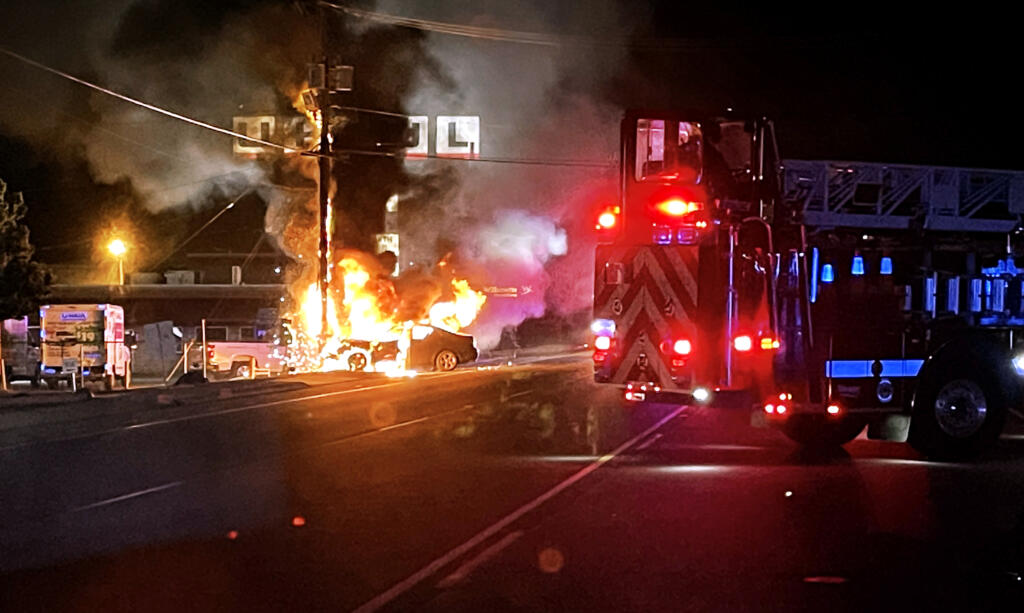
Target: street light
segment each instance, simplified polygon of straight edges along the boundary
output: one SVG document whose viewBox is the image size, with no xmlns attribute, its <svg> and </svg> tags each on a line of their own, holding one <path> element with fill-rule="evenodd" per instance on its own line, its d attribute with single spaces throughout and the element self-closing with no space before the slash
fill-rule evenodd
<svg viewBox="0 0 1024 613">
<path fill-rule="evenodd" d="M 123 257 L 127 250 L 126 244 L 120 238 L 114 238 L 108 245 L 108 249 L 112 255 L 116 257 L 118 261 L 118 271 L 119 285 L 124 285 L 124 278 Z"/>
</svg>

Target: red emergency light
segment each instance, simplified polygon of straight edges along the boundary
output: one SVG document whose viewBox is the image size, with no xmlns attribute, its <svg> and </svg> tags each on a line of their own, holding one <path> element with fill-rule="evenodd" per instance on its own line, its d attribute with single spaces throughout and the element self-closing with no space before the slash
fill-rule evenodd
<svg viewBox="0 0 1024 613">
<path fill-rule="evenodd" d="M 610 349 L 611 345 L 611 338 L 606 336 L 599 336 L 595 338 L 594 345 L 595 349 L 602 351 L 606 351 Z"/>
<path fill-rule="evenodd" d="M 595 229 L 601 231 L 610 231 L 618 225 L 619 217 L 621 214 L 621 207 L 617 206 L 607 208 L 600 213 L 597 219 Z"/>
<path fill-rule="evenodd" d="M 704 204 L 700 202 L 688 201 L 681 198 L 670 198 L 655 205 L 655 209 L 661 213 L 673 217 L 682 217 L 704 209 Z"/>
</svg>

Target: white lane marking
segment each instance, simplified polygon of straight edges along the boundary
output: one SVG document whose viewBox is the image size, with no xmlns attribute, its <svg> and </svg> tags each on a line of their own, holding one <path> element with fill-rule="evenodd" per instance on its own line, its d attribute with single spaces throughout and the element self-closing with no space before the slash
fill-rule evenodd
<svg viewBox="0 0 1024 613">
<path fill-rule="evenodd" d="M 1016 409 L 1012 408 L 1009 408 L 1010 412 L 1019 419 L 1024 420 L 1024 413 Z"/>
<path fill-rule="evenodd" d="M 287 399 L 237 407 L 216 411 L 159 420 L 130 425 L 119 430 L 130 430 L 213 417 L 261 408 L 276 406 L 309 400 L 313 400 L 391 387 L 399 384 L 399 382 L 323 393 L 299 398 Z"/>
<path fill-rule="evenodd" d="M 135 429 L 218 416 L 255 409 L 342 395 L 401 385 L 406 380 L 399 380 L 376 386 L 355 388 L 283 400 L 257 404 L 211 412 L 153 421 L 68 437 L 28 441 L 11 445 L 0 447 L 0 452 L 4 452 L 38 444 L 73 441 L 101 436 Z M 479 372 L 475 370 L 464 369 L 443 373 L 431 373 L 422 380 L 430 381 L 451 376 L 456 376 Z M 555 358 L 544 358 L 539 361 Z M 271 390 L 266 393 L 276 393 Z"/>
<path fill-rule="evenodd" d="M 398 429 L 437 418 L 449 416 L 454 413 L 460 412 L 475 408 L 472 404 L 460 408 L 433 415 L 426 416 L 411 420 L 394 424 L 376 429 L 350 435 L 325 443 L 315 448 L 326 448 L 342 442 L 346 442 L 376 434 Z M 183 485 L 185 481 L 179 481 L 153 487 L 78 507 L 73 508 L 62 513 L 73 513 L 120 502 L 141 496 L 169 489 Z"/>
<path fill-rule="evenodd" d="M 525 532 L 521 530 L 507 534 L 503 539 L 485 549 L 479 554 L 462 565 L 451 574 L 438 583 L 436 587 L 440 589 L 446 589 L 451 587 L 466 578 L 479 567 L 494 557 L 501 551 L 506 548 L 521 537 Z"/>
<path fill-rule="evenodd" d="M 177 481 L 126 494 L 103 500 L 86 505 L 73 508 L 66 512 L 70 513 L 79 512 L 128 500 L 181 486 L 183 482 Z"/>
<path fill-rule="evenodd" d="M 367 432 L 361 433 L 363 435 L 387 431 L 396 429 L 419 423 L 438 417 L 446 416 L 454 412 L 463 411 L 474 407 L 464 407 L 440 414 L 424 416 L 419 418 L 382 427 L 378 429 Z"/>
<path fill-rule="evenodd" d="M 525 504 L 446 553 L 429 564 L 357 608 L 354 613 L 369 613 L 378 610 L 436 573 L 527 514 L 583 479 L 672 420 L 686 410 L 687 406 L 681 406 L 641 433 L 625 442 L 609 453 L 599 458 L 531 501 Z"/>
<path fill-rule="evenodd" d="M 637 446 L 636 451 L 642 451 L 648 448 L 661 437 L 661 433 L 657 433 L 651 437 Z"/>
</svg>

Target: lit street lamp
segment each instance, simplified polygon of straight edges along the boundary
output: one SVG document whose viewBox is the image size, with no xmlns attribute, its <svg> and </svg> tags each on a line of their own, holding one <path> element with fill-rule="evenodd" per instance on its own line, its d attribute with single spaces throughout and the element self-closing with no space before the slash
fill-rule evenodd
<svg viewBox="0 0 1024 613">
<path fill-rule="evenodd" d="M 118 261 L 118 273 L 119 285 L 124 285 L 124 278 L 123 257 L 127 250 L 126 244 L 120 238 L 114 238 L 108 245 L 108 249 L 112 255 L 116 257 Z"/>
</svg>

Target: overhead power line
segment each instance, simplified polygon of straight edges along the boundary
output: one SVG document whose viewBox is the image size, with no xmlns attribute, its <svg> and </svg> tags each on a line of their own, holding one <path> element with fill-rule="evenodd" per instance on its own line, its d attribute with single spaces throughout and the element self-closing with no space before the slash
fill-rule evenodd
<svg viewBox="0 0 1024 613">
<path fill-rule="evenodd" d="M 549 47 L 575 46 L 594 47 L 638 47 L 658 49 L 699 49 L 711 46 L 721 46 L 721 43 L 707 39 L 689 39 L 656 37 L 632 38 L 617 36 L 584 36 L 515 30 L 500 28 L 473 26 L 455 23 L 407 17 L 360 9 L 328 0 L 320 0 L 320 4 L 359 18 L 378 23 L 462 37 Z"/>
<path fill-rule="evenodd" d="M 172 256 L 179 251 L 193 239 L 201 233 L 229 210 L 233 208 L 237 202 L 253 190 L 247 189 L 240 194 L 226 205 L 199 228 L 178 244 L 158 262 L 150 267 L 155 269 L 165 262 Z"/>
<path fill-rule="evenodd" d="M 0 46 L 0 52 L 6 55 L 39 69 L 72 81 L 113 97 L 181 121 L 226 135 L 269 147 L 291 152 L 296 151 L 286 146 L 256 138 L 182 115 L 119 93 L 74 76 L 70 74 L 45 65 Z"/>
<path fill-rule="evenodd" d="M 320 4 L 343 12 L 350 15 L 379 23 L 447 34 L 475 38 L 547 46 L 559 46 L 565 42 L 564 37 L 549 34 L 472 26 L 398 16 L 360 9 L 325 0 L 321 0 Z"/>
<path fill-rule="evenodd" d="M 774 48 L 783 47 L 810 48 L 835 45 L 840 34 L 835 33 L 810 35 L 802 32 L 797 35 L 774 34 L 766 35 L 702 36 L 685 38 L 648 36 L 640 37 L 577 35 L 524 31 L 501 28 L 473 26 L 455 23 L 407 17 L 361 9 L 328 0 L 319 0 L 319 4 L 365 20 L 383 24 L 462 37 L 549 47 L 631 48 L 652 51 L 695 51 L 713 49 L 756 48 L 770 43 Z M 858 38 L 871 37 L 873 34 L 857 32 Z"/>
</svg>

